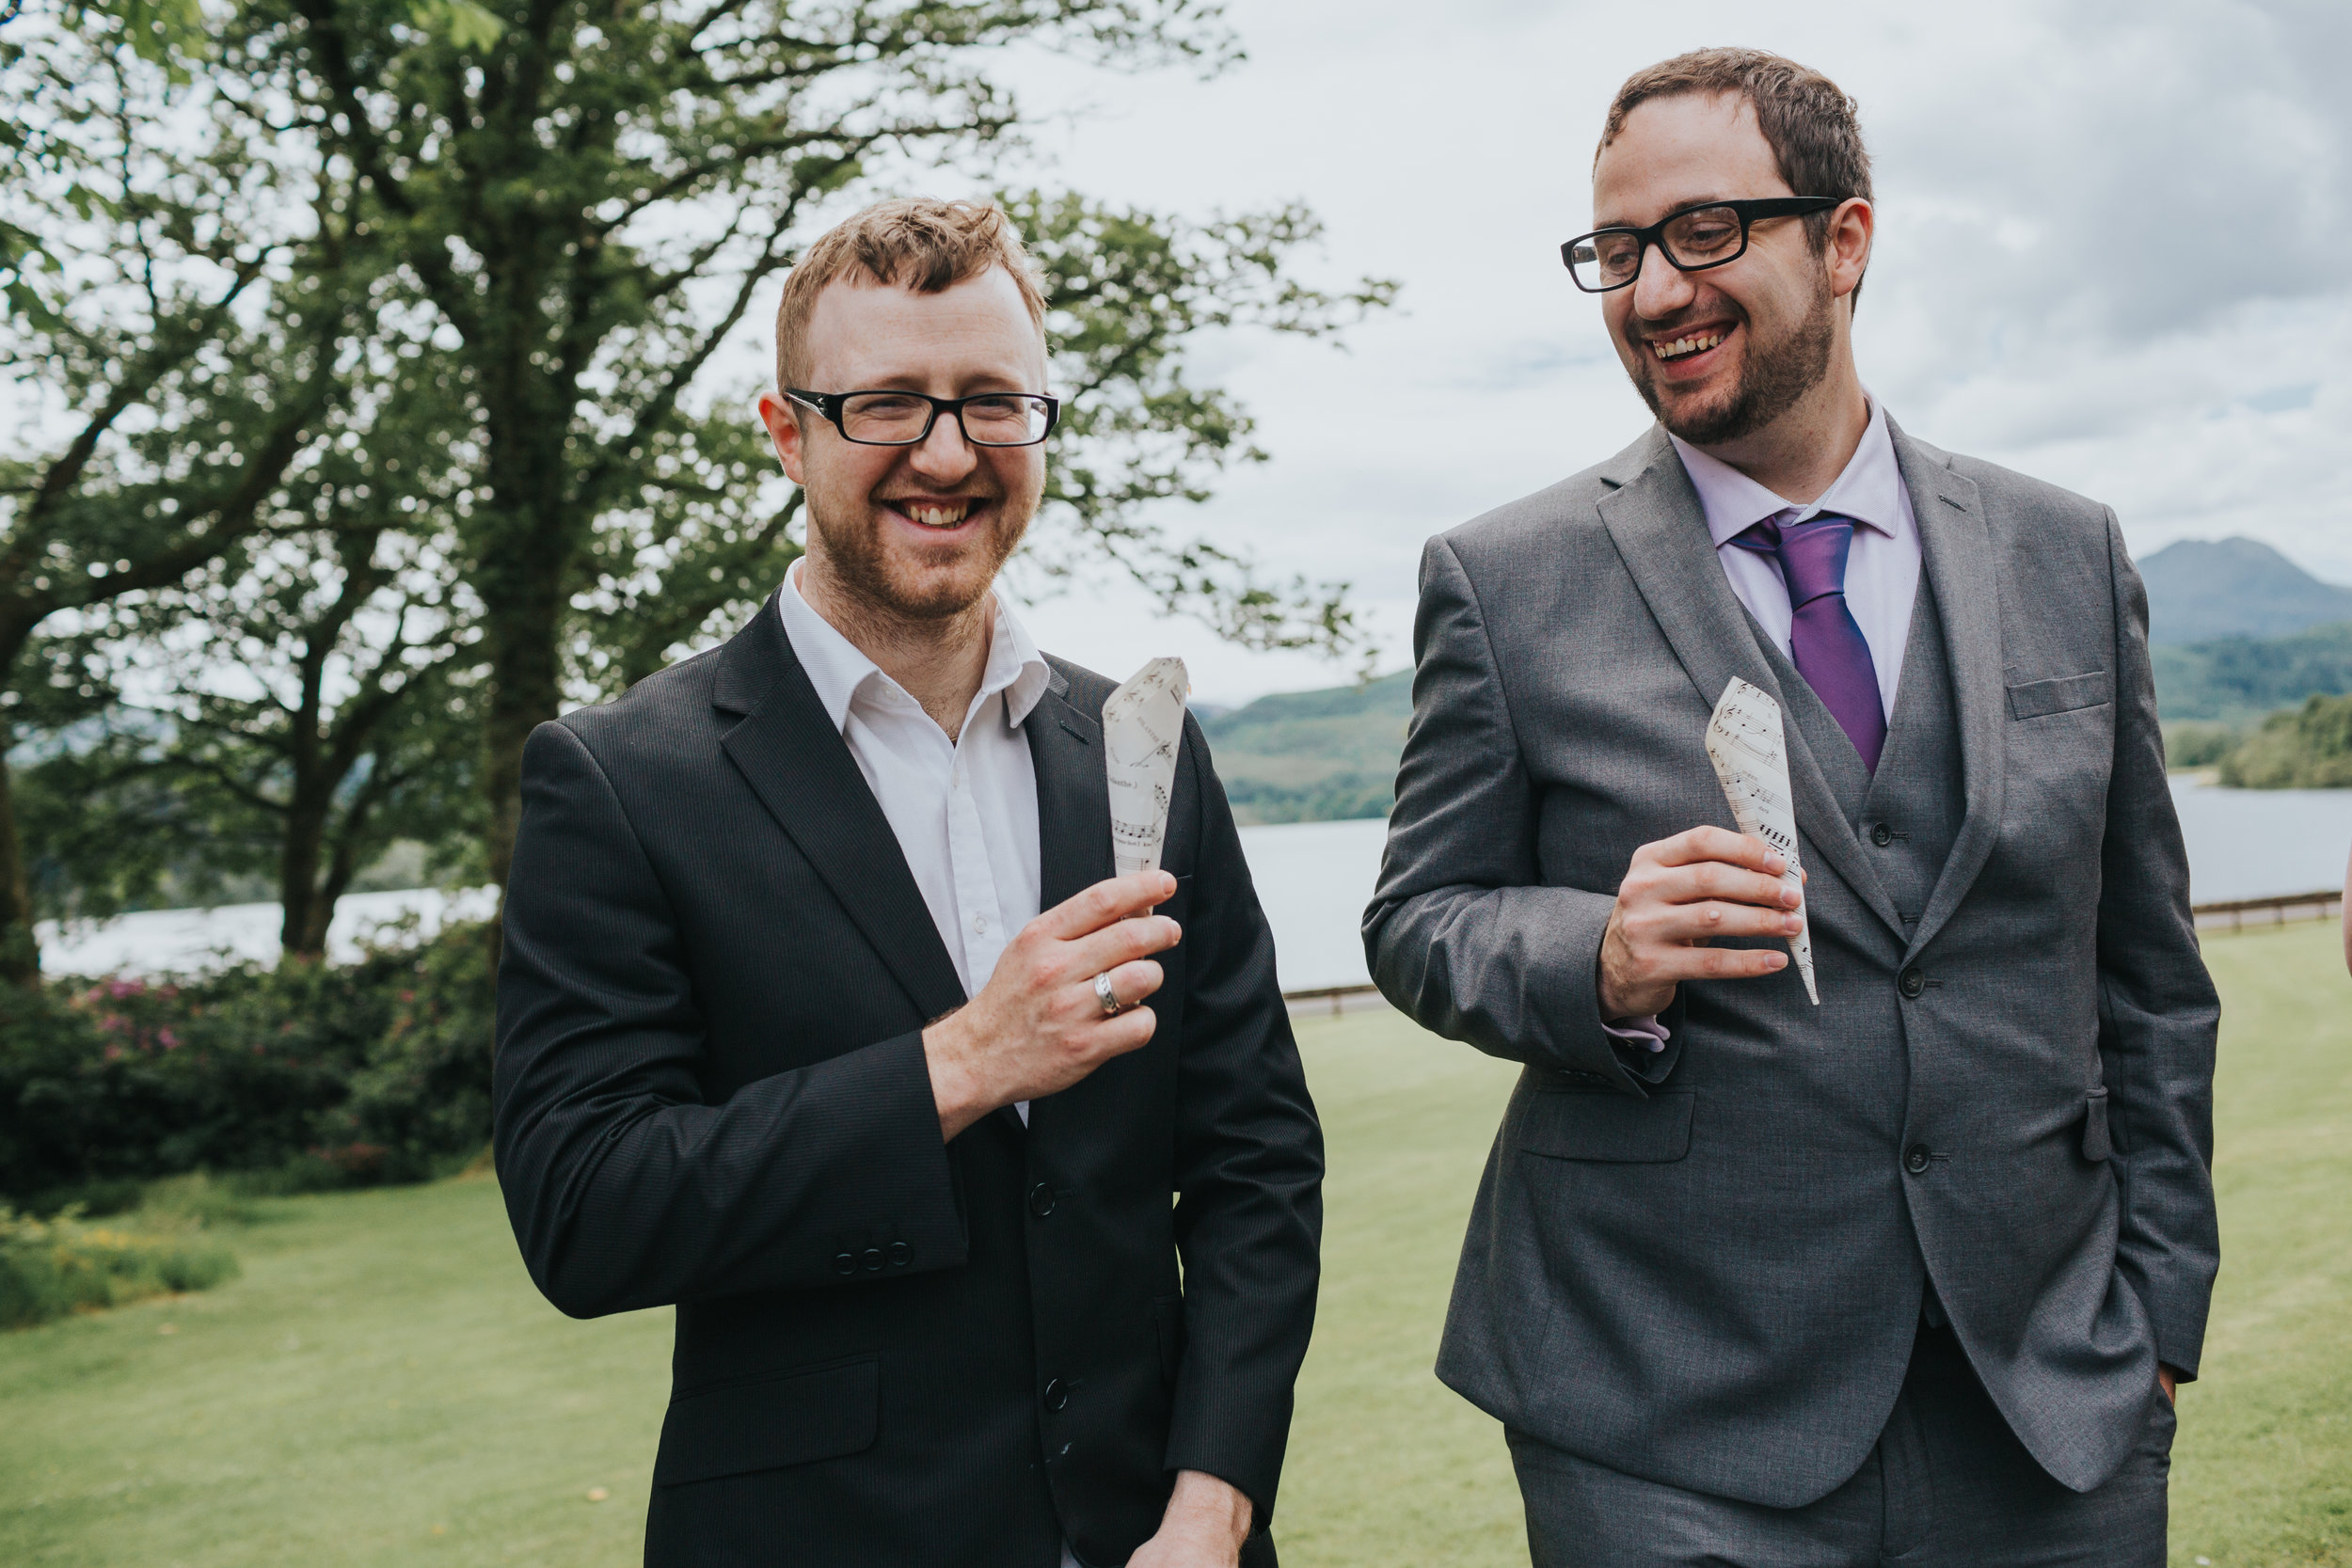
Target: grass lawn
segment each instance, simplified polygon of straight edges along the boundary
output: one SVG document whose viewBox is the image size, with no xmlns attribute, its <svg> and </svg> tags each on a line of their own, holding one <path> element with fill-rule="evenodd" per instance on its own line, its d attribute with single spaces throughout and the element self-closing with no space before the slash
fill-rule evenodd
<svg viewBox="0 0 2352 1568">
<path fill-rule="evenodd" d="M 270 1202 L 262 1224 L 230 1234 L 245 1274 L 224 1288 L 0 1337 L 0 1562 L 46 1565 L 612 1564 L 635 1563 L 655 1437 L 666 1391 L 667 1313 L 571 1323 L 536 1297 L 521 1271 L 492 1184 L 464 1180 L 425 1187 Z M 2176 1564 L 2352 1564 L 2352 999 L 2330 925 L 2215 939 L 2208 952 L 2226 998 L 2219 1163 L 2227 1258 L 2201 1383 L 2185 1392 L 2174 1495 Z M 1496 1427 L 1435 1383 L 1429 1370 L 1469 1198 L 1513 1071 L 1378 1013 L 1301 1026 L 1332 1152 L 1324 1306 L 1304 1384 L 1279 1528 L 1292 1566 L 1524 1563 L 1516 1495 Z"/>
</svg>

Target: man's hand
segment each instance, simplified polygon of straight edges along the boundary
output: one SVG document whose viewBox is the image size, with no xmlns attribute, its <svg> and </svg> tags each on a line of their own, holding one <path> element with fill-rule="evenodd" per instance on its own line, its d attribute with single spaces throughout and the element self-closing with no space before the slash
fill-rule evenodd
<svg viewBox="0 0 2352 1568">
<path fill-rule="evenodd" d="M 2176 1395 L 2178 1373 L 2172 1367 L 2160 1363 L 2158 1370 L 2158 1384 L 2169 1402 L 2176 1402 Z"/>
<path fill-rule="evenodd" d="M 1157 1019 L 1149 1009 L 1132 1006 L 1158 990 L 1164 972 L 1146 956 L 1175 946 L 1182 933 L 1174 921 L 1147 912 L 1174 895 L 1175 878 L 1157 869 L 1104 880 L 1036 917 L 1010 942 L 979 995 L 923 1031 L 923 1041 L 944 1135 L 948 1140 L 995 1108 L 1053 1094 L 1080 1081 L 1111 1057 L 1138 1049 L 1150 1040 Z M 1094 987 L 1095 976 L 1108 973 L 1115 1000 L 1131 1010 L 1106 1016 Z"/>
<path fill-rule="evenodd" d="M 1201 1471 L 1180 1470 L 1160 1528 L 1129 1560 L 1129 1568 L 1234 1568 L 1252 1521 L 1252 1506 L 1247 1496 L 1221 1479 Z"/>
<path fill-rule="evenodd" d="M 1704 826 L 1635 850 L 1599 949 L 1599 1003 L 1604 1020 L 1642 1017 L 1664 1011 L 1681 980 L 1752 977 L 1776 973 L 1790 961 L 1785 951 L 1713 948 L 1706 943 L 1720 937 L 1787 938 L 1800 930 L 1799 895 L 1778 881 L 1787 861 L 1762 840 Z"/>
</svg>

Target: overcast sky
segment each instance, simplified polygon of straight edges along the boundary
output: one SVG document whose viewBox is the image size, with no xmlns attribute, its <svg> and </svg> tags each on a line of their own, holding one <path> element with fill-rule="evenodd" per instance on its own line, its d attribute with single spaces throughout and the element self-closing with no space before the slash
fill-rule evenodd
<svg viewBox="0 0 2352 1568">
<path fill-rule="evenodd" d="M 2137 554 L 2180 538 L 2251 534 L 2328 578 L 2352 581 L 2352 102 L 2339 72 L 2352 47 L 2352 8 L 2338 3 L 1992 0 L 1930 6 L 1524 4 L 1504 0 L 1236 0 L 1229 13 L 1250 59 L 1207 84 L 1180 71 L 1120 78 L 1030 61 L 1017 68 L 1031 107 L 1069 112 L 1037 137 L 1047 178 L 1106 198 L 1197 215 L 1305 198 L 1328 224 L 1328 248 L 1311 263 L 1328 282 L 1365 273 L 1402 279 L 1400 309 L 1352 332 L 1348 351 L 1249 337 L 1222 342 L 1200 368 L 1251 406 L 1274 462 L 1232 478 L 1205 509 L 1174 508 L 1168 522 L 1251 546 L 1274 568 L 1346 577 L 1382 638 L 1382 670 L 1407 663 L 1415 564 L 1425 537 L 1609 456 L 1649 422 L 1604 340 L 1596 303 L 1573 291 L 1556 245 L 1587 225 L 1592 149 L 1610 93 L 1631 70 L 1693 46 L 1734 43 L 1773 49 L 1826 71 L 1859 101 L 1876 166 L 1881 233 L 1855 334 L 1865 380 L 1912 434 L 2080 490 L 2116 506 Z M 1112 589 L 1037 603 L 1027 613 L 1043 644 L 1118 677 L 1158 653 L 1183 654 L 1207 701 L 1333 684 L 1347 672 L 1303 656 L 1250 656 L 1184 621 L 1154 621 L 1138 594 Z"/>
</svg>

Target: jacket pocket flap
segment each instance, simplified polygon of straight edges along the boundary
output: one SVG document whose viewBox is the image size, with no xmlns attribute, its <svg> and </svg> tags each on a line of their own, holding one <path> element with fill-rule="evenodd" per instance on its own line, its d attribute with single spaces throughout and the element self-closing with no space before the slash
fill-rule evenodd
<svg viewBox="0 0 2352 1568">
<path fill-rule="evenodd" d="M 725 1384 L 672 1401 L 665 1419 L 654 1476 L 656 1484 L 672 1485 L 791 1465 L 862 1451 L 876 1441 L 879 1420 L 879 1366 L 870 1358 L 819 1369 Z"/>
<path fill-rule="evenodd" d="M 2009 703 L 2013 719 L 2024 720 L 2098 705 L 2113 701 L 2113 674 L 2106 671 L 2094 671 L 2079 674 L 2007 686 Z"/>
<path fill-rule="evenodd" d="M 1622 1163 L 1672 1163 L 1688 1154 L 1694 1107 L 1694 1091 L 1656 1091 L 1643 1101 L 1625 1094 L 1540 1093 L 1530 1096 L 1523 1116 L 1518 1146 L 1526 1152 L 1558 1159 Z"/>
<path fill-rule="evenodd" d="M 2108 1160 L 2112 1152 L 2108 1117 L 2107 1091 L 2103 1086 L 2088 1093 L 2081 1142 L 2081 1151 L 2085 1159 L 2095 1163 Z"/>
</svg>

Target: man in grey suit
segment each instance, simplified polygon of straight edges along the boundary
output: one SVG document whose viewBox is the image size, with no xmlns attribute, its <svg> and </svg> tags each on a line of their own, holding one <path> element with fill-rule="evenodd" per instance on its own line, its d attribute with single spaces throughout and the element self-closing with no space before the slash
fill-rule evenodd
<svg viewBox="0 0 2352 1568">
<path fill-rule="evenodd" d="M 1431 540 L 1422 561 L 1415 702 L 1382 877 L 1363 927 L 1373 972 L 1392 1002 L 1437 1032 L 1524 1065 L 1478 1192 L 1439 1356 L 1439 1377 L 1506 1425 L 1538 1565 L 2162 1564 L 2174 1383 L 2194 1377 L 2218 1250 L 2208 1163 L 2217 1000 L 2197 948 L 2153 696 L 2142 592 L 2111 512 L 2092 501 L 1906 436 L 1860 385 L 1849 333 L 1874 229 L 1867 163 L 1851 100 L 1817 72 L 1754 51 L 1702 51 L 1637 73 L 1612 104 L 1595 171 L 1595 232 L 1565 248 L 1660 427 L 1599 466 Z M 1711 708 L 1735 676 L 1772 694 L 1784 712 L 1819 1006 L 1788 965 L 1795 906 L 1764 843 L 1739 834 L 1701 742 Z"/>
</svg>

